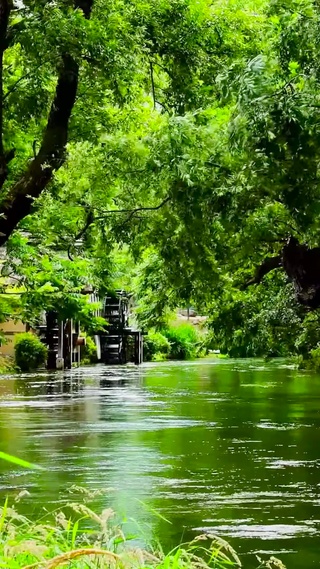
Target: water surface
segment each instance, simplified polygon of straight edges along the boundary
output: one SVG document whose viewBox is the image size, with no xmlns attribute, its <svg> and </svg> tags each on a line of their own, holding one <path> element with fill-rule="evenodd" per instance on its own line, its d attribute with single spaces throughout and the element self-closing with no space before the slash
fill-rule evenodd
<svg viewBox="0 0 320 569">
<path fill-rule="evenodd" d="M 146 539 L 159 538 L 166 549 L 206 531 L 224 536 L 243 554 L 248 555 L 249 566 L 255 567 L 254 554 L 266 552 L 279 556 L 288 566 L 297 569 L 320 566 L 320 376 L 295 371 L 283 362 L 266 363 L 256 360 L 202 360 L 197 362 L 146 364 L 138 368 L 97 366 L 64 373 L 0 377 L 0 427 L 1 449 L 44 466 L 43 473 L 24 471 L 12 465 L 0 463 L 0 492 L 15 495 L 22 489 L 28 489 L 32 496 L 20 505 L 31 517 L 44 508 L 51 509 L 70 500 L 67 489 L 74 484 L 91 489 L 114 488 L 108 494 L 95 500 L 96 509 L 111 505 L 128 521 L 128 527 L 143 530 Z M 165 521 L 153 512 L 158 512 L 171 523 Z"/>
</svg>

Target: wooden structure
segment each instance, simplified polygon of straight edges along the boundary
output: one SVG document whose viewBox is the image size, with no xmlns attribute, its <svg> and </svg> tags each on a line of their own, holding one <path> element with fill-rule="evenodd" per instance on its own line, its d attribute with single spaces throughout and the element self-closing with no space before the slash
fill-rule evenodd
<svg viewBox="0 0 320 569">
<path fill-rule="evenodd" d="M 121 364 L 132 362 L 138 365 L 143 362 L 143 336 L 142 331 L 129 327 L 129 305 L 130 297 L 125 291 L 119 290 L 112 294 L 106 296 L 103 303 L 102 316 L 107 320 L 108 324 L 105 329 L 100 335 L 101 353 L 101 361 L 106 364 L 112 365 Z"/>
<path fill-rule="evenodd" d="M 129 326 L 129 314 L 130 296 L 124 290 L 118 290 L 113 294 L 109 294 L 104 298 L 101 309 L 96 309 L 95 316 L 103 316 L 108 323 L 103 331 L 97 331 L 94 336 L 97 352 L 97 360 L 103 363 L 111 365 L 124 364 L 128 362 L 132 362 L 138 365 L 143 362 L 143 335 L 142 331 Z M 85 345 L 85 339 L 81 334 L 79 322 L 71 319 L 64 321 L 59 320 L 58 311 L 43 312 L 41 320 L 34 331 L 48 348 L 47 370 L 69 369 L 74 365 L 79 365 L 81 358 L 81 346 Z M 15 334 L 27 331 L 31 328 L 20 321 L 9 321 L 0 325 L 9 343 L 0 346 L 0 354 L 14 356 L 14 346 L 13 341 Z M 101 301 L 91 289 L 82 292 L 89 295 L 89 302 L 96 303 Z"/>
<path fill-rule="evenodd" d="M 116 365 L 132 362 L 138 365 L 143 362 L 143 335 L 141 331 L 129 326 L 129 305 L 130 297 L 125 291 L 119 290 L 104 298 L 102 309 L 95 313 L 104 317 L 108 323 L 104 330 L 97 332 L 94 337 L 97 350 L 97 360 L 108 365 Z M 43 314 L 43 319 L 37 330 L 41 339 L 48 347 L 47 369 L 53 370 L 58 369 L 70 369 L 74 364 L 79 366 L 81 358 L 81 346 L 85 344 L 85 338 L 81 336 L 79 322 L 73 320 L 59 321 L 57 312 L 51 311 Z M 92 292 L 89 300 L 94 303 L 100 299 Z"/>
<path fill-rule="evenodd" d="M 58 369 L 70 369 L 73 364 L 80 364 L 81 352 L 80 354 L 81 345 L 85 345 L 85 338 L 80 336 L 80 327 L 78 322 L 70 319 L 65 321 L 59 321 L 57 312 L 50 311 L 44 314 L 43 321 L 38 327 L 37 331 L 43 343 L 47 345 L 48 349 L 47 369 L 53 370 Z"/>
</svg>

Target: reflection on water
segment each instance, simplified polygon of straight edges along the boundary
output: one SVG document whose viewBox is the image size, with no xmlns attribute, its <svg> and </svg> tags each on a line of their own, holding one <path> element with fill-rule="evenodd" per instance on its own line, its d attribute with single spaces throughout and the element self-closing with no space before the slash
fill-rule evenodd
<svg viewBox="0 0 320 569">
<path fill-rule="evenodd" d="M 199 362 L 150 364 L 137 368 L 132 366 L 113 368 L 98 366 L 64 373 L 1 377 L 0 382 L 0 433 L 2 450 L 43 465 L 43 473 L 22 471 L 4 463 L 0 464 L 0 488 L 4 496 L 28 487 L 32 498 L 22 506 L 29 515 L 44 507 L 54 508 L 57 502 L 66 503 L 69 499 L 66 488 L 74 484 L 92 489 L 113 488 L 107 497 L 96 498 L 95 507 L 112 506 L 144 528 L 146 539 L 159 538 L 167 549 L 206 530 L 224 536 L 243 554 L 250 553 L 249 565 L 255 566 L 253 554 L 267 552 L 279 555 L 290 566 L 299 569 L 320 565 L 318 546 L 320 527 L 320 377 L 296 372 L 282 362 L 204 360 Z M 153 515 L 153 511 L 159 512 L 172 523 Z"/>
</svg>

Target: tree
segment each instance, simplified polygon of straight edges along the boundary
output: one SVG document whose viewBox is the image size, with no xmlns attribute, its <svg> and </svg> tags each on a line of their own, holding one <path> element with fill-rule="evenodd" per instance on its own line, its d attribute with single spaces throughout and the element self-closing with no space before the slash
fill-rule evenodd
<svg viewBox="0 0 320 569">
<path fill-rule="evenodd" d="M 65 148 L 68 138 L 69 121 L 76 97 L 79 78 L 79 65 L 71 50 L 66 45 L 61 45 L 60 57 L 58 63 L 59 72 L 54 95 L 39 149 L 18 180 L 11 182 L 10 187 L 5 189 L 1 204 L 0 243 L 5 243 L 21 219 L 30 213 L 32 207 L 33 199 L 37 198 L 46 187 L 52 178 L 54 171 L 60 168 L 65 159 Z M 39 23 L 44 25 L 46 17 L 46 3 L 40 3 L 40 10 L 32 1 L 16 9 L 20 13 L 16 22 L 11 23 L 14 6 L 11 0 L 1 0 L 0 9 L 0 183 L 1 189 L 8 178 L 9 172 L 8 167 L 16 151 L 14 147 L 6 149 L 5 115 L 5 101 L 23 79 L 22 75 L 12 87 L 4 91 L 4 77 L 6 60 L 5 53 L 10 48 L 14 53 L 15 49 L 10 46 L 21 37 L 21 48 L 28 47 L 28 41 L 33 41 L 29 34 L 39 31 Z M 91 14 L 93 0 L 75 0 L 74 9 L 82 12 L 85 19 L 89 19 Z M 15 65 L 15 59 L 19 54 L 20 49 L 16 49 L 16 53 L 9 54 L 8 59 Z M 35 57 L 33 46 L 26 54 Z M 30 16 L 34 19 L 28 31 Z M 37 26 L 32 25 L 37 18 Z"/>
<path fill-rule="evenodd" d="M 22 240 L 14 237 L 9 241 L 7 270 L 20 268 L 19 273 L 25 285 L 34 286 L 29 268 L 33 264 L 42 273 L 36 249 L 57 267 L 56 255 L 61 254 L 64 266 L 77 261 L 85 263 L 88 274 L 102 288 L 110 276 L 110 257 L 115 246 L 129 246 L 131 254 L 138 261 L 146 244 L 163 245 L 159 255 L 165 261 L 178 253 L 191 227 L 187 222 L 195 188 L 194 179 L 205 168 L 209 173 L 216 170 L 211 154 L 212 146 L 205 150 L 216 115 L 218 126 L 228 115 L 233 91 L 225 86 L 234 81 L 247 59 L 255 54 L 263 35 L 263 15 L 251 16 L 252 10 L 264 2 L 234 3 L 227 7 L 222 1 L 213 8 L 208 1 L 198 2 L 187 0 L 137 2 L 66 1 L 54 3 L 30 1 L 15 5 L 8 3 L 3 34 L 2 83 L 2 137 L 4 150 L 12 159 L 4 169 L 0 213 L 0 243 L 5 243 L 17 225 L 25 232 Z M 190 260 L 206 251 L 210 261 L 202 274 L 207 275 L 212 259 L 208 244 L 203 247 L 194 243 L 189 234 Z M 190 296 L 182 281 L 175 298 Z M 217 175 L 225 176 L 227 159 L 222 158 L 222 167 L 218 164 Z M 168 246 L 168 237 L 181 229 L 181 235 Z M 192 231 L 202 223 L 194 212 Z M 48 280 L 52 284 L 53 273 L 47 264 Z M 187 261 L 184 272 L 185 276 L 191 265 Z M 203 172 L 197 189 L 205 178 Z M 70 268 L 70 283 L 74 271 Z"/>
<path fill-rule="evenodd" d="M 9 257 L 6 270 L 15 272 L 28 290 L 26 310 L 48 298 L 52 287 L 67 300 L 78 283 L 91 282 L 102 291 L 118 282 L 123 260 L 140 301 L 140 313 L 144 323 L 161 321 L 164 312 L 180 303 L 193 304 L 211 315 L 215 329 L 228 308 L 234 319 L 240 304 L 244 307 L 241 330 L 252 331 L 253 312 L 270 315 L 270 322 L 287 322 L 283 314 L 292 301 L 287 280 L 268 272 L 279 267 L 294 282 L 299 301 L 314 309 L 319 303 L 320 278 L 316 266 L 319 225 L 319 139 L 318 126 L 319 58 L 318 51 L 319 9 L 313 1 L 298 0 L 294 3 L 261 0 L 220 2 L 186 0 L 110 1 L 75 2 L 63 0 L 55 3 L 29 1 L 2 12 L 2 21 L 6 23 L 2 56 L 2 155 L 3 184 L 0 207 L 0 243 L 8 242 Z M 298 336 L 303 316 L 296 304 L 292 316 Z M 275 343 L 268 332 L 260 342 L 273 352 Z M 265 310 L 264 286 L 271 298 Z M 293 345 L 284 333 L 281 341 Z"/>
</svg>

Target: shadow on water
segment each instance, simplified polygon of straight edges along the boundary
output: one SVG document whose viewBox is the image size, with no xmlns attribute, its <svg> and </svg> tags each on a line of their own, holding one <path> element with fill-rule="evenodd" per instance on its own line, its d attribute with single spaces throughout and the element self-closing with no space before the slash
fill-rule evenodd
<svg viewBox="0 0 320 569">
<path fill-rule="evenodd" d="M 283 361 L 265 363 L 257 360 L 235 361 L 204 360 L 193 362 L 179 362 L 112 367 L 96 366 L 51 374 L 30 374 L 0 378 L 0 433 L 2 450 L 45 466 L 44 473 L 22 471 L 0 463 L 0 487 L 4 496 L 26 488 L 31 492 L 30 500 L 21 505 L 27 514 L 68 502 L 67 488 L 74 484 L 92 489 L 114 488 L 104 497 L 96 498 L 94 505 L 98 509 L 109 505 L 145 529 L 146 539 L 159 538 L 166 549 L 203 532 L 215 533 L 227 538 L 243 554 L 250 552 L 249 565 L 256 566 L 255 553 L 271 552 L 296 569 L 319 566 L 320 504 L 319 472 L 320 468 L 320 378 L 295 371 Z M 156 510 L 172 524 L 153 514 Z"/>
</svg>

